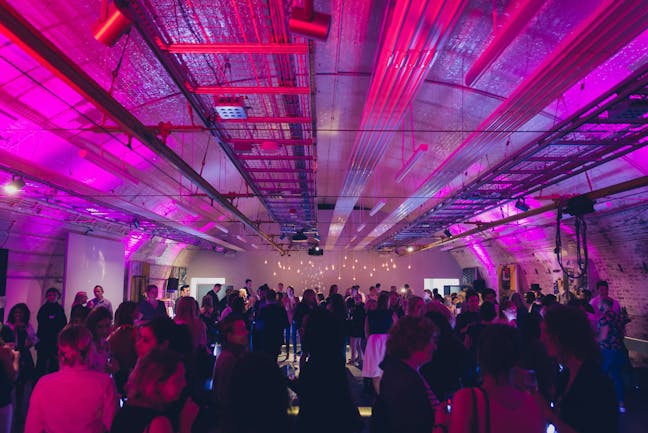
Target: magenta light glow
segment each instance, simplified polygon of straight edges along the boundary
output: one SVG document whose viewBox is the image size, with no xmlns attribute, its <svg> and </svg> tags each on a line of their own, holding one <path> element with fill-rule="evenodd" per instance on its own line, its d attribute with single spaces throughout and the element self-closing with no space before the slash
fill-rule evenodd
<svg viewBox="0 0 648 433">
<path fill-rule="evenodd" d="M 129 260 L 133 253 L 137 251 L 148 238 L 148 236 L 143 233 L 139 231 L 131 231 L 127 237 L 125 237 L 123 241 L 125 245 L 125 256 L 126 260 Z"/>
<path fill-rule="evenodd" d="M 467 245 L 474 255 L 481 263 L 484 267 L 489 275 L 496 275 L 495 266 L 490 258 L 488 254 L 485 250 L 480 239 L 476 239 L 472 236 L 468 236 L 466 240 L 467 240 Z"/>
</svg>

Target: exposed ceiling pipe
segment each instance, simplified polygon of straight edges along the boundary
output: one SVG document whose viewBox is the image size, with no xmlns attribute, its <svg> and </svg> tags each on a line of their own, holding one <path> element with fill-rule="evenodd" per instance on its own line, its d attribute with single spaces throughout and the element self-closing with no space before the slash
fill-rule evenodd
<svg viewBox="0 0 648 433">
<path fill-rule="evenodd" d="M 242 223 L 264 239 L 269 244 L 278 251 L 283 254 L 285 250 L 233 205 L 205 179 L 177 154 L 154 135 L 132 114 L 67 57 L 61 50 L 56 47 L 4 0 L 0 0 L 0 31 L 13 42 L 44 66 L 48 68 L 61 79 L 98 108 L 104 112 L 133 136 L 180 171 L 183 175 L 234 216 Z"/>
<path fill-rule="evenodd" d="M 156 213 L 137 206 L 130 201 L 119 197 L 107 196 L 104 191 L 95 189 L 79 181 L 70 178 L 50 169 L 35 165 L 29 161 L 0 149 L 0 167 L 4 167 L 4 171 L 16 173 L 58 190 L 64 191 L 71 196 L 77 196 L 107 208 L 114 209 L 154 221 L 160 224 L 188 234 L 225 247 L 235 251 L 243 251 L 241 248 L 193 228 L 187 225 L 164 217 Z"/>
<path fill-rule="evenodd" d="M 377 165 L 384 155 L 405 113 L 421 87 L 436 57 L 437 48 L 445 43 L 467 2 L 459 0 L 453 0 L 442 2 L 423 2 L 416 0 L 393 1 L 389 4 L 381 38 L 381 43 L 378 48 L 367 100 L 352 151 L 349 166 L 335 208 L 327 239 L 326 249 L 333 249 L 358 199 Z"/>
<path fill-rule="evenodd" d="M 155 33 L 159 30 L 155 19 L 150 13 L 146 2 L 142 0 L 130 1 L 129 10 L 135 18 L 135 22 L 140 34 L 163 67 L 178 87 L 180 91 L 190 104 L 194 112 L 209 129 L 218 142 L 224 152 L 245 181 L 249 189 L 253 191 L 258 199 L 277 222 L 284 223 L 277 213 L 277 203 L 271 200 L 260 191 L 253 175 L 256 171 L 252 169 L 239 159 L 235 150 L 227 142 L 227 130 L 223 131 L 215 125 L 215 121 L 212 117 L 212 107 L 206 103 L 207 100 L 192 92 L 187 85 L 187 75 L 186 66 L 180 63 L 177 57 L 160 48 L 159 40 L 164 36 Z M 311 165 L 296 163 L 297 171 L 312 171 Z M 312 95 L 313 89 L 313 79 L 310 86 L 296 91 Z M 290 123 L 292 137 L 296 135 L 293 131 L 303 131 L 300 125 Z M 282 252 L 281 247 L 266 236 L 261 236 L 274 247 Z M 292 83 L 296 81 L 294 75 L 286 82 L 280 83 L 287 87 L 294 87 Z M 286 95 L 287 100 L 296 100 L 297 95 Z M 312 194 L 307 194 L 309 199 L 313 204 Z M 299 150 L 295 149 L 293 153 L 297 154 Z M 287 108 L 294 106 L 288 103 Z M 310 215 L 305 219 L 313 219 Z M 282 59 L 281 55 L 274 58 Z M 288 60 L 285 64 L 291 64 Z M 312 204 L 309 208 L 315 208 Z M 300 112 L 299 116 L 293 117 L 302 117 Z M 304 175 L 300 173 L 300 177 Z"/>
<path fill-rule="evenodd" d="M 427 250 L 475 234 L 488 230 L 492 228 L 537 215 L 557 209 L 565 204 L 563 201 L 557 200 L 553 203 L 526 212 L 513 215 L 496 221 L 480 224 L 475 228 L 461 233 L 455 234 L 450 238 L 443 239 L 417 248 L 415 252 Z M 583 195 L 592 200 L 598 199 L 640 188 L 648 186 L 648 175 L 635 179 L 610 186 L 599 189 Z"/>
<path fill-rule="evenodd" d="M 515 12 L 513 16 L 505 23 L 504 27 L 497 33 L 492 41 L 473 64 L 467 73 L 465 79 L 465 83 L 469 86 L 479 79 L 485 71 L 501 54 L 524 29 L 535 16 L 538 11 L 546 1 L 544 0 L 529 0 L 524 2 Z"/>
<path fill-rule="evenodd" d="M 470 164 L 474 163 L 493 142 L 504 141 L 510 136 L 510 131 L 518 129 L 581 79 L 645 30 L 648 25 L 648 11 L 643 0 L 631 0 L 624 2 L 608 0 L 556 50 L 554 55 L 548 59 L 528 78 L 459 146 L 422 182 L 420 186 L 362 241 L 355 247 L 360 250 L 379 238 L 404 218 L 413 213 L 453 180 L 457 173 L 463 172 Z"/>
</svg>

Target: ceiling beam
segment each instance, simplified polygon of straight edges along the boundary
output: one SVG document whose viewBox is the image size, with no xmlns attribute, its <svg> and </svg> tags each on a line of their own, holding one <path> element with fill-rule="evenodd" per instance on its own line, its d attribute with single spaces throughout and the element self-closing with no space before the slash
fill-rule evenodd
<svg viewBox="0 0 648 433">
<path fill-rule="evenodd" d="M 557 209 L 565 204 L 563 200 L 556 200 L 552 203 L 526 212 L 520 213 L 495 221 L 480 224 L 476 228 L 454 235 L 450 238 L 443 239 L 423 246 L 417 249 L 413 252 L 418 252 L 423 251 L 443 245 L 468 236 L 488 230 L 495 227 L 551 211 Z M 648 176 L 644 176 L 639 178 L 602 188 L 583 195 L 585 197 L 594 200 L 629 191 L 634 189 L 641 188 L 648 186 Z"/>
</svg>

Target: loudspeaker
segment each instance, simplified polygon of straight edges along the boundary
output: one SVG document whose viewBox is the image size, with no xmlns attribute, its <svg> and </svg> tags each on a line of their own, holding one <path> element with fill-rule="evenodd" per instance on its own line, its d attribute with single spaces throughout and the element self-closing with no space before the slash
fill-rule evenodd
<svg viewBox="0 0 648 433">
<path fill-rule="evenodd" d="M 169 278 L 167 281 L 166 287 L 166 291 L 177 291 L 179 286 L 179 279 L 177 278 Z"/>
<path fill-rule="evenodd" d="M 481 293 L 486 289 L 486 283 L 484 279 L 479 278 L 473 281 L 473 289 L 478 292 Z"/>
<path fill-rule="evenodd" d="M 8 267 L 8 249 L 0 249 L 0 297 L 5 298 L 6 296 L 7 273 Z M 4 307 L 0 309 L 0 321 L 4 322 Z"/>
</svg>

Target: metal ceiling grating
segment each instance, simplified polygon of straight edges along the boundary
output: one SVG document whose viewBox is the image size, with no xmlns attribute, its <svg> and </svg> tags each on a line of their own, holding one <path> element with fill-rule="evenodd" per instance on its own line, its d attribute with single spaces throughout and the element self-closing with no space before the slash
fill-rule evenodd
<svg viewBox="0 0 648 433">
<path fill-rule="evenodd" d="M 450 225 L 466 221 L 503 203 L 535 192 L 638 149 L 648 144 L 648 111 L 643 108 L 648 101 L 648 65 L 633 74 L 614 90 L 600 97 L 536 141 L 529 144 L 484 174 L 465 186 L 453 196 L 446 199 L 405 227 L 401 227 L 386 240 L 376 243 L 376 247 L 404 245 L 422 238 L 427 238 Z"/>
</svg>

